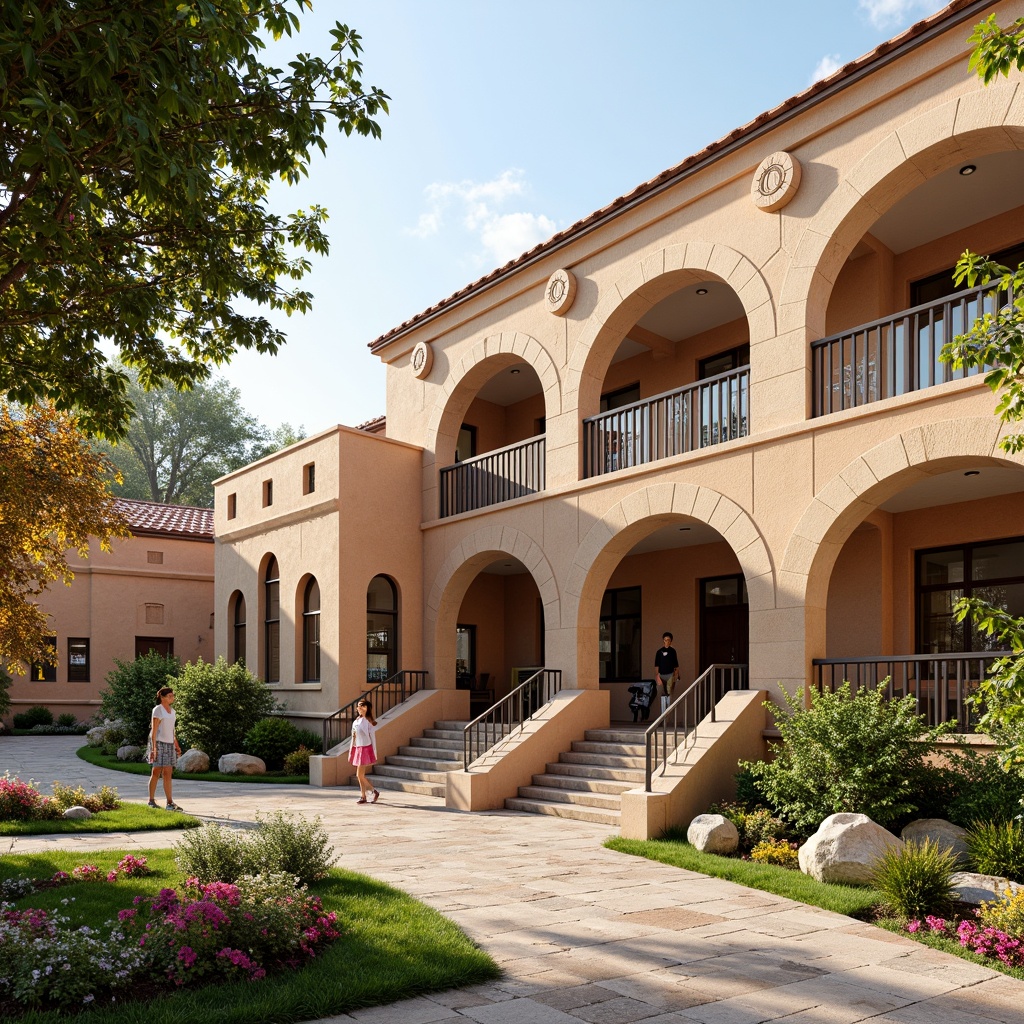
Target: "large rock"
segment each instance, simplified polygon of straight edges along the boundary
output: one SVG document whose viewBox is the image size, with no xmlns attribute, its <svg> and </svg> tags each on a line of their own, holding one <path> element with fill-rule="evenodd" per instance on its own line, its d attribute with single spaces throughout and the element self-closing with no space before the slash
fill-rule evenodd
<svg viewBox="0 0 1024 1024">
<path fill-rule="evenodd" d="M 92 817 L 92 812 L 82 806 L 72 806 L 63 812 L 62 818 L 67 819 L 88 819 Z"/>
<path fill-rule="evenodd" d="M 720 814 L 700 814 L 692 820 L 687 831 L 687 841 L 699 851 L 725 855 L 733 853 L 737 850 L 739 842 L 739 833 L 734 823 Z"/>
<path fill-rule="evenodd" d="M 117 758 L 122 761 L 133 762 L 142 761 L 143 748 L 136 745 L 127 744 L 118 748 L 117 753 Z"/>
<path fill-rule="evenodd" d="M 223 773 L 230 774 L 260 775 L 266 773 L 266 766 L 263 760 L 254 756 L 238 753 L 230 753 L 222 756 L 218 762 L 218 770 Z"/>
<path fill-rule="evenodd" d="M 1007 891 L 1015 894 L 1024 888 L 1023 886 L 1004 877 L 965 872 L 957 872 L 950 876 L 953 890 L 958 893 L 962 901 L 974 904 L 1001 898 Z"/>
<path fill-rule="evenodd" d="M 208 755 L 204 752 L 196 748 L 191 748 L 178 758 L 176 767 L 179 772 L 197 773 L 209 771 L 210 763 Z"/>
<path fill-rule="evenodd" d="M 965 838 L 966 830 L 946 820 L 929 818 L 912 821 L 901 831 L 901 839 L 905 842 L 923 843 L 927 839 L 931 839 L 940 849 L 952 851 L 958 865 L 966 866 L 969 859 Z"/>
<path fill-rule="evenodd" d="M 864 814 L 852 813 L 837 813 L 826 818 L 798 852 L 800 870 L 820 881 L 833 883 L 864 884 L 871 881 L 876 864 L 886 851 L 893 848 L 902 850 L 904 843 Z"/>
</svg>

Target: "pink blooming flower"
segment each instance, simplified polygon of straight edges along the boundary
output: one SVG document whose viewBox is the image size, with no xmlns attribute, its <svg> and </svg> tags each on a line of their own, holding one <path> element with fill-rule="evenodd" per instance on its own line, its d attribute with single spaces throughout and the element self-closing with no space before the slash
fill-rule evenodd
<svg viewBox="0 0 1024 1024">
<path fill-rule="evenodd" d="M 921 923 L 920 920 L 915 919 L 908 922 L 906 927 L 907 931 L 911 933 L 915 933 L 919 931 L 921 927 Z"/>
</svg>

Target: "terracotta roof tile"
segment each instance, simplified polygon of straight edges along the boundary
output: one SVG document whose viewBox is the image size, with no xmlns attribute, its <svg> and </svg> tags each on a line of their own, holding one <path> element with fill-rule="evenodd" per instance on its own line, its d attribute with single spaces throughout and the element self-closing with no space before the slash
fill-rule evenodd
<svg viewBox="0 0 1024 1024">
<path fill-rule="evenodd" d="M 386 427 L 386 415 L 380 415 L 369 420 L 357 425 L 356 429 L 363 430 L 372 433 L 381 433 Z"/>
<path fill-rule="evenodd" d="M 131 499 L 116 499 L 116 505 L 133 533 L 156 534 L 175 537 L 190 538 L 212 541 L 214 536 L 214 513 L 212 509 L 180 505 L 165 504 Z"/>
</svg>

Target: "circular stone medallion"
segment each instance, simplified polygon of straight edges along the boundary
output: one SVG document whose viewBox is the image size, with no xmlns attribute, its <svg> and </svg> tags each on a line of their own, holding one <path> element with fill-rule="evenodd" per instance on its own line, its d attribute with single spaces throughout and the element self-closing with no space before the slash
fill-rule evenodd
<svg viewBox="0 0 1024 1024">
<path fill-rule="evenodd" d="M 569 309 L 574 301 L 577 285 L 576 278 L 571 271 L 564 269 L 559 269 L 550 276 L 545 292 L 545 302 L 547 310 L 554 315 L 564 315 Z"/>
<path fill-rule="evenodd" d="M 419 342 L 412 351 L 411 360 L 412 370 L 416 378 L 421 379 L 427 377 L 431 370 L 433 358 L 433 353 L 429 344 L 425 342 Z"/>
<path fill-rule="evenodd" d="M 767 212 L 781 209 L 793 199 L 798 189 L 801 178 L 801 166 L 798 160 L 790 154 L 781 151 L 771 154 L 762 161 L 755 172 L 751 187 L 751 198 L 758 208 Z"/>
</svg>

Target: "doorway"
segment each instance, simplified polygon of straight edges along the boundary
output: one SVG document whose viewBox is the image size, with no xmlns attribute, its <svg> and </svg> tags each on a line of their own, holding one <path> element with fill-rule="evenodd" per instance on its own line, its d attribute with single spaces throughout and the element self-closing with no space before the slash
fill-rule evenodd
<svg viewBox="0 0 1024 1024">
<path fill-rule="evenodd" d="M 747 593 L 744 575 L 739 574 L 700 579 L 700 636 L 699 667 L 700 673 L 713 664 L 749 664 L 749 629 Z"/>
</svg>

